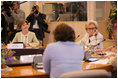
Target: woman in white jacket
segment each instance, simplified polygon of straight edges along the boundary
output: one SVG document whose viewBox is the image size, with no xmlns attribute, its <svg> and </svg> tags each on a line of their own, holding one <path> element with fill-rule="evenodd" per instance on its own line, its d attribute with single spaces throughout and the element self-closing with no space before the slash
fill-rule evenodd
<svg viewBox="0 0 118 79">
<path fill-rule="evenodd" d="M 86 32 L 87 32 L 83 38 L 82 37 L 82 41 L 81 39 L 78 43 L 84 47 L 89 47 L 90 45 L 94 47 L 95 48 L 103 48 L 102 42 L 103 40 L 103 35 L 97 31 L 98 27 L 98 25 L 96 21 L 88 21 L 86 25 L 85 26 Z"/>
</svg>

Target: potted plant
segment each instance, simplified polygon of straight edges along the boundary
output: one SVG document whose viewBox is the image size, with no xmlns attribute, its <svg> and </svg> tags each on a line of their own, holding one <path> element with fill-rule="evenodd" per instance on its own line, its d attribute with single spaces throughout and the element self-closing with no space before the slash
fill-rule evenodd
<svg viewBox="0 0 118 79">
<path fill-rule="evenodd" d="M 2 49 L 1 54 L 1 71 L 9 71 L 13 70 L 6 65 L 6 61 L 9 61 L 7 62 L 17 60 L 13 55 L 15 52 L 16 54 L 16 52 L 9 49 Z"/>
<path fill-rule="evenodd" d="M 108 23 L 107 30 L 108 34 L 108 38 L 111 39 L 112 39 L 114 31 L 115 28 L 116 30 L 117 24 L 117 7 L 116 6 L 117 2 L 116 2 L 113 7 L 113 9 L 110 9 L 110 11 Z"/>
</svg>

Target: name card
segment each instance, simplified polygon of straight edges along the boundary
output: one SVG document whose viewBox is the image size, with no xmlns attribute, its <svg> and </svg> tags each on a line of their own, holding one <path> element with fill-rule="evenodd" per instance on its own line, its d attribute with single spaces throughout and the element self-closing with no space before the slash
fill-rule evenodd
<svg viewBox="0 0 118 79">
<path fill-rule="evenodd" d="M 24 47 L 24 45 L 22 44 L 7 44 L 7 49 L 23 49 Z"/>
<path fill-rule="evenodd" d="M 32 55 L 21 55 L 20 58 L 20 62 L 27 63 L 32 63 L 34 60 L 35 62 L 36 63 L 42 64 L 43 60 L 42 62 L 42 54 L 36 54 Z M 37 60 L 36 58 L 37 56 Z M 34 57 L 35 57 L 35 58 L 34 59 Z"/>
</svg>

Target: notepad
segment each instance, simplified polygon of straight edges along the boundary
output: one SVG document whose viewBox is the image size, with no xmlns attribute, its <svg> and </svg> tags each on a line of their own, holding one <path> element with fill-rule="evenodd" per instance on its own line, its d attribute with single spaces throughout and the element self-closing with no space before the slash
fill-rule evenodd
<svg viewBox="0 0 118 79">
<path fill-rule="evenodd" d="M 44 69 L 38 69 L 37 71 L 41 72 L 45 72 Z"/>
<path fill-rule="evenodd" d="M 92 64 L 107 64 L 109 61 L 109 59 L 102 59 L 104 60 L 100 60 L 93 62 L 89 62 Z"/>
<path fill-rule="evenodd" d="M 36 54 L 32 55 L 24 55 L 20 56 L 20 61 L 24 63 L 32 63 L 33 62 L 33 58 L 36 56 L 38 56 L 42 57 L 42 54 Z"/>
</svg>

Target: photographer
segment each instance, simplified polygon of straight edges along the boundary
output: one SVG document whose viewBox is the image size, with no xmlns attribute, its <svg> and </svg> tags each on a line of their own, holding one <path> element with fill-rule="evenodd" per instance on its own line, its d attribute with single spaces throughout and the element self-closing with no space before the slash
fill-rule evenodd
<svg viewBox="0 0 118 79">
<path fill-rule="evenodd" d="M 6 38 L 7 32 L 6 27 L 7 27 L 6 23 L 5 16 L 4 6 L 2 4 L 1 9 L 1 41 L 2 43 L 6 43 Z"/>
<path fill-rule="evenodd" d="M 2 35 L 5 35 L 5 37 L 6 37 L 4 42 L 9 43 L 11 40 L 12 42 L 12 38 L 13 39 L 15 35 L 14 26 L 14 19 L 12 15 L 11 16 L 12 8 L 12 2 L 10 1 L 5 1 L 3 2 L 3 6 L 2 15 L 3 13 L 2 18 L 4 17 L 5 26 L 1 26 L 4 28 L 2 29 L 7 31 L 5 33 L 4 31 L 5 34 L 2 33 Z M 3 21 L 2 19 L 1 23 Z"/>
<path fill-rule="evenodd" d="M 46 22 L 45 21 L 46 15 L 41 13 L 38 11 L 39 7 L 38 5 L 34 5 L 32 8 L 30 15 L 27 17 L 27 21 L 31 23 L 30 24 L 29 30 L 35 32 L 37 39 L 43 41 L 43 40 L 44 36 L 44 32 L 51 33 L 47 30 L 48 28 L 48 26 Z M 42 41 L 42 46 L 43 44 L 43 43 Z"/>
</svg>

